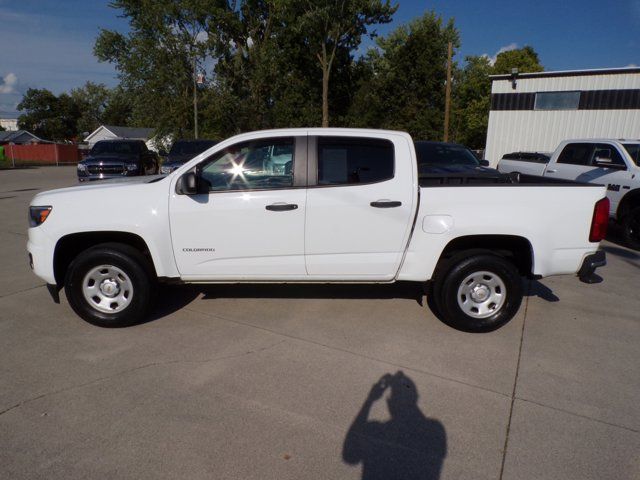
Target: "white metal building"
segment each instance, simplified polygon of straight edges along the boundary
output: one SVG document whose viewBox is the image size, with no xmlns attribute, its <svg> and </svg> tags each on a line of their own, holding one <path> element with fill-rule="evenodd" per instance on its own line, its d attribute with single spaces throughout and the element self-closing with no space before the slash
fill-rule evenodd
<svg viewBox="0 0 640 480">
<path fill-rule="evenodd" d="M 562 140 L 584 138 L 640 138 L 640 68 L 607 69 L 529 73 L 492 76 L 491 108 L 489 118 L 485 157 L 494 167 L 505 153 L 521 151 L 532 152 L 552 152 Z"/>
<path fill-rule="evenodd" d="M 102 125 L 93 132 L 88 135 L 84 140 L 91 147 L 100 140 L 125 139 L 130 139 L 143 140 L 149 149 L 156 150 L 155 139 L 153 136 L 154 129 L 150 128 L 138 128 L 114 126 Z"/>
</svg>

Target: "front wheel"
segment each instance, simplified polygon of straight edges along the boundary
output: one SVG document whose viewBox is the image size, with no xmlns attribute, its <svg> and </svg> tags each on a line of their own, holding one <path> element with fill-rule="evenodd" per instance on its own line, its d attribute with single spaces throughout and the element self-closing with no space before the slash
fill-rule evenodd
<svg viewBox="0 0 640 480">
<path fill-rule="evenodd" d="M 151 303 L 153 278 L 146 260 L 139 251 L 127 245 L 119 244 L 103 244 L 91 248 L 79 254 L 70 265 L 65 278 L 65 292 L 70 305 L 79 316 L 91 324 L 103 327 L 123 327 L 139 322 L 144 318 Z"/>
<path fill-rule="evenodd" d="M 510 321 L 518 311 L 522 300 L 522 282 L 519 272 L 513 264 L 504 258 L 493 254 L 480 254 L 452 261 L 436 280 L 434 291 L 437 296 L 436 301 L 444 321 L 457 329 L 472 332 L 485 332 L 495 330 Z"/>
</svg>

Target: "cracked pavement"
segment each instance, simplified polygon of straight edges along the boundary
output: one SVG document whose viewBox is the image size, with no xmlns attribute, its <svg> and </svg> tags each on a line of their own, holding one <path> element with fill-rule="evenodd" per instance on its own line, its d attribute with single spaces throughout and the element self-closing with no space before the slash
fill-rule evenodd
<svg viewBox="0 0 640 480">
<path fill-rule="evenodd" d="M 164 288 L 150 322 L 120 330 L 95 328 L 76 317 L 64 301 L 55 306 L 40 280 L 31 274 L 26 259 L 26 208 L 35 191 L 75 184 L 73 167 L 0 171 L 0 324 L 0 479 L 137 478 L 231 478 L 236 479 L 363 478 L 363 464 L 374 478 L 573 479 L 640 479 L 640 300 L 635 292 L 640 270 L 640 254 L 606 241 L 609 265 L 601 270 L 605 283 L 587 286 L 570 277 L 554 277 L 532 284 L 519 315 L 505 327 L 487 335 L 460 333 L 441 323 L 417 301 L 419 289 L 407 284 L 380 286 L 316 286 L 222 285 Z M 388 390 L 376 401 L 371 389 L 383 375 L 399 372 L 417 396 L 402 407 L 412 414 L 401 423 Z M 345 454 L 357 446 L 357 462 Z M 364 410 L 369 422 L 365 426 L 357 419 Z"/>
</svg>

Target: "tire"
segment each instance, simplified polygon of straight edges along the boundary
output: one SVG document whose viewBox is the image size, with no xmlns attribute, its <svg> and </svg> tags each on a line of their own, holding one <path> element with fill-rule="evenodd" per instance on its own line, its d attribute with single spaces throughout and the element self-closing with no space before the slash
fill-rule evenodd
<svg viewBox="0 0 640 480">
<path fill-rule="evenodd" d="M 153 299 L 155 276 L 147 260 L 138 250 L 125 244 L 105 243 L 88 249 L 79 254 L 70 264 L 65 279 L 65 293 L 71 307 L 84 320 L 96 326 L 111 328 L 128 326 L 143 321 L 150 307 Z"/>
<path fill-rule="evenodd" d="M 640 250 L 640 207 L 636 207 L 627 213 L 621 221 L 623 239 L 626 245 L 633 249 Z"/>
<path fill-rule="evenodd" d="M 449 261 L 436 277 L 433 290 L 435 304 L 444 322 L 457 329 L 469 332 L 487 332 L 495 330 L 510 321 L 517 313 L 521 305 L 523 294 L 521 277 L 516 267 L 505 258 L 491 253 L 474 254 L 469 251 L 470 255 L 458 255 Z"/>
</svg>

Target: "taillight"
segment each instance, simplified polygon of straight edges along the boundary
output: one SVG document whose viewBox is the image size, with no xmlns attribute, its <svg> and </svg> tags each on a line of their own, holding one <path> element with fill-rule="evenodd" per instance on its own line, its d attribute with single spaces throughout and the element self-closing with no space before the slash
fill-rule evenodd
<svg viewBox="0 0 640 480">
<path fill-rule="evenodd" d="M 609 219 L 609 215 L 610 203 L 609 199 L 605 197 L 597 202 L 595 206 L 591 226 L 589 238 L 589 242 L 601 242 L 606 236 Z"/>
</svg>

